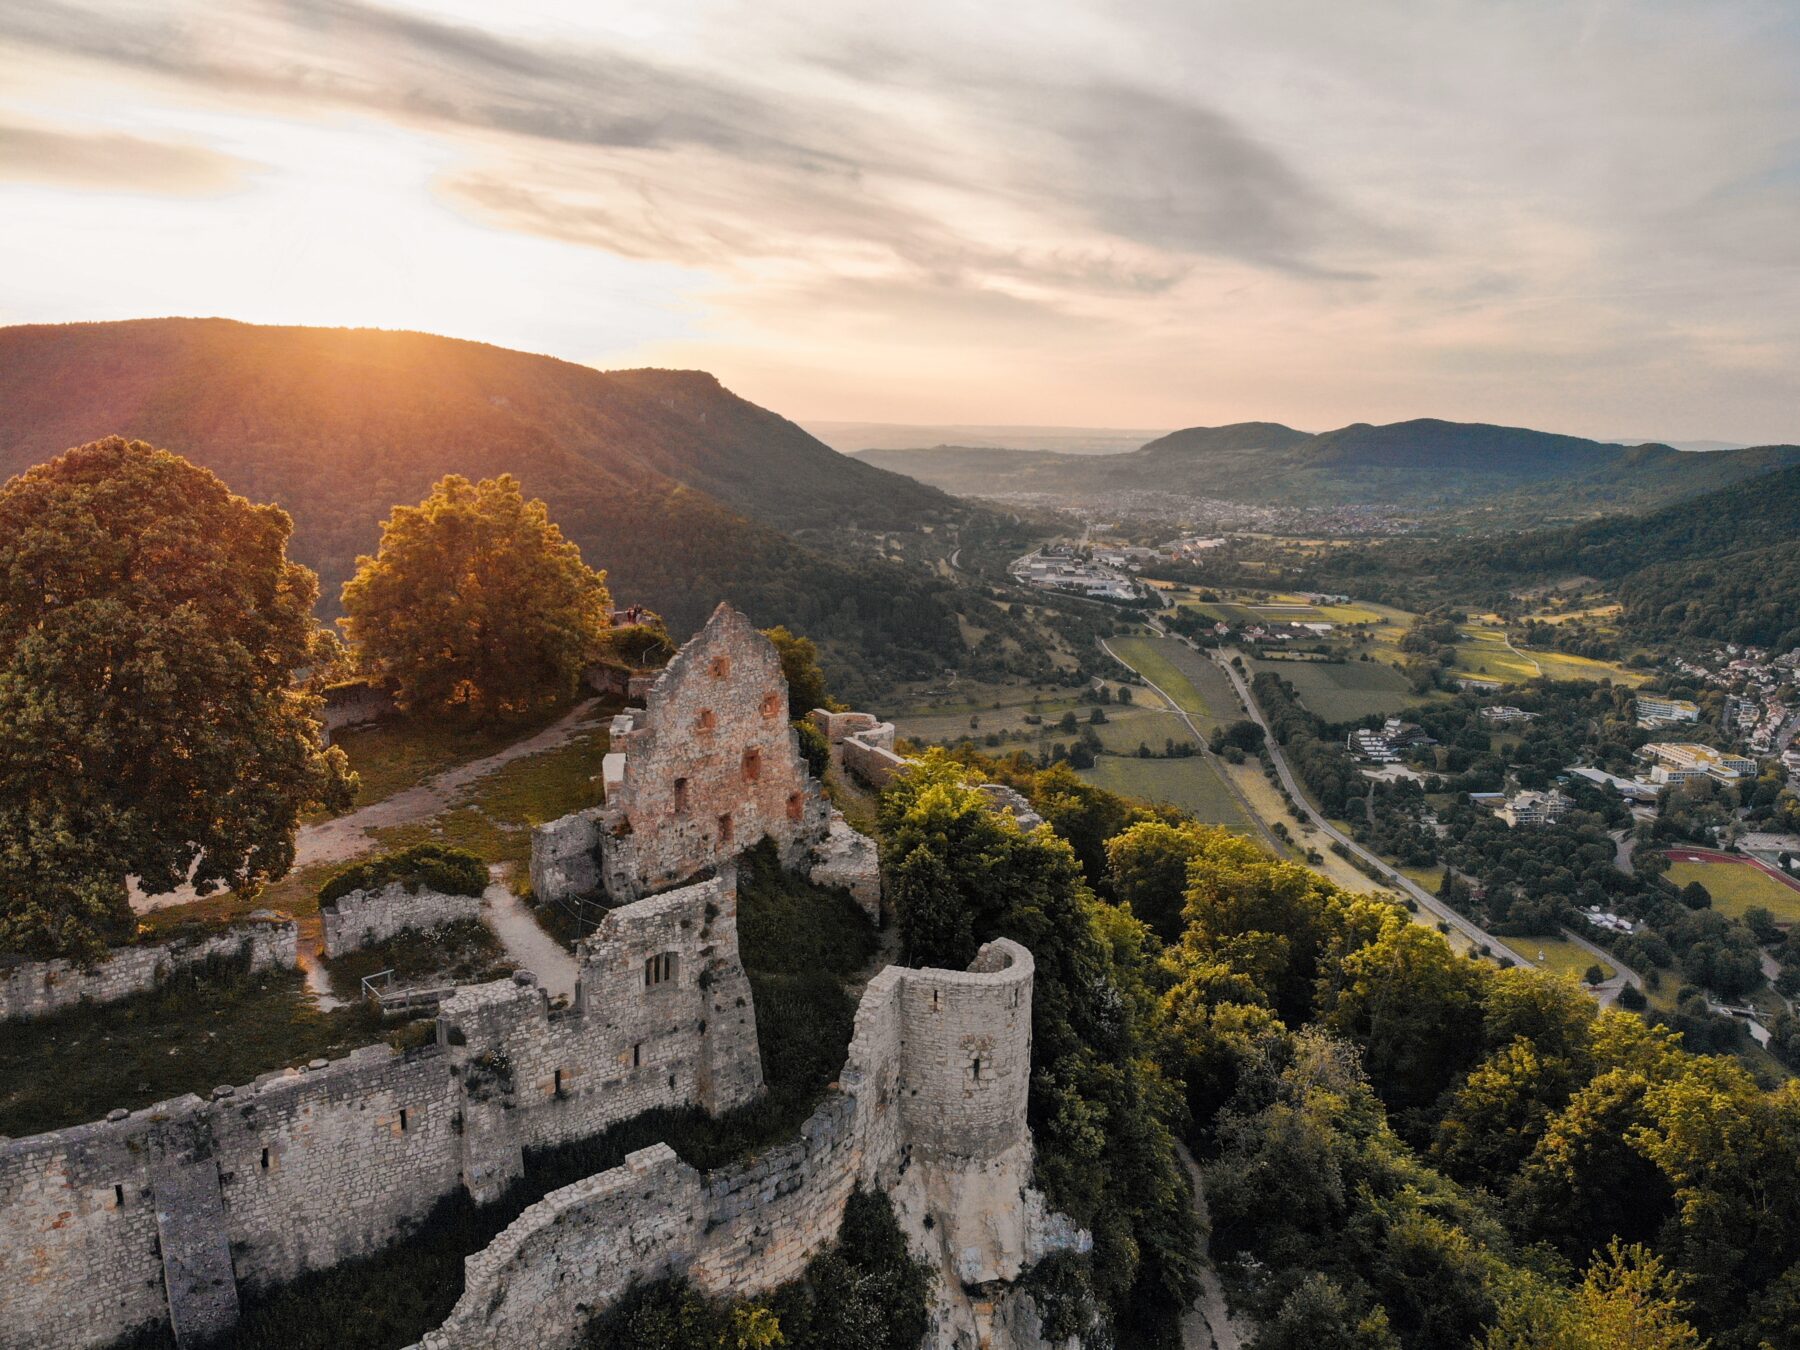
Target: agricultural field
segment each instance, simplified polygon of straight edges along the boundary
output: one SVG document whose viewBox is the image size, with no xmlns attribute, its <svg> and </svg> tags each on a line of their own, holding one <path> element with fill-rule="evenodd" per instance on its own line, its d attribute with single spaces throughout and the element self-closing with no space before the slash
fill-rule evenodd
<svg viewBox="0 0 1800 1350">
<path fill-rule="evenodd" d="M 1713 897 L 1713 908 L 1730 917 L 1741 917 L 1752 907 L 1768 908 L 1778 922 L 1786 924 L 1800 923 L 1800 889 L 1777 878 L 1753 863 L 1712 861 L 1673 861 L 1667 874 L 1669 880 L 1681 888 L 1697 880 Z M 1677 849 L 1670 852 L 1671 859 L 1683 858 L 1682 850 Z"/>
<path fill-rule="evenodd" d="M 1617 974 L 1616 968 L 1566 938 L 1533 936 L 1506 938 L 1505 945 L 1520 964 L 1581 980 L 1589 967 L 1596 964 L 1600 965 L 1604 978 L 1610 979 Z"/>
<path fill-rule="evenodd" d="M 1209 761 L 1201 756 L 1173 759 L 1147 759 L 1110 755 L 1101 756 L 1092 769 L 1079 771 L 1082 778 L 1105 789 L 1155 803 L 1167 803 L 1192 813 L 1201 822 L 1223 825 L 1247 835 L 1253 833 L 1250 823 L 1244 819 L 1236 800 Z"/>
<path fill-rule="evenodd" d="M 1166 693 L 1187 712 L 1192 714 L 1203 732 L 1210 731 L 1213 725 L 1228 724 L 1243 715 L 1226 676 L 1205 656 L 1173 638 L 1149 637 L 1110 638 L 1111 649 Z"/>
<path fill-rule="evenodd" d="M 1273 672 L 1292 684 L 1307 707 L 1328 723 L 1350 722 L 1372 713 L 1391 715 L 1421 701 L 1404 675 L 1381 660 L 1336 663 L 1272 660 L 1246 660 L 1252 673 Z"/>
</svg>

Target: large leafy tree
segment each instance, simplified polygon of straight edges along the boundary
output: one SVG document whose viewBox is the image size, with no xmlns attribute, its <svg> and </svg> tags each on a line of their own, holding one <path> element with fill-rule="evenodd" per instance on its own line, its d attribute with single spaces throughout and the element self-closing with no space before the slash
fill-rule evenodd
<svg viewBox="0 0 1800 1350">
<path fill-rule="evenodd" d="M 543 501 L 526 499 L 510 474 L 475 483 L 453 474 L 442 479 L 419 507 L 396 507 L 384 526 L 377 554 L 359 558 L 357 574 L 343 587 L 344 627 L 368 669 L 392 683 L 402 707 L 490 719 L 574 693 L 585 665 L 602 649 L 611 603 L 603 573 L 584 565 L 579 549 L 549 519 Z"/>
<path fill-rule="evenodd" d="M 73 450 L 10 481 L 0 492 L 0 951 L 90 957 L 130 927 L 127 876 L 156 893 L 191 879 L 201 892 L 281 876 L 291 867 L 297 816 L 311 803 L 345 806 L 352 786 L 341 752 L 321 750 L 316 700 L 294 680 L 314 655 L 316 578 L 285 555 L 291 524 L 284 511 L 233 495 L 215 475 L 171 453 L 115 437 Z"/>
</svg>

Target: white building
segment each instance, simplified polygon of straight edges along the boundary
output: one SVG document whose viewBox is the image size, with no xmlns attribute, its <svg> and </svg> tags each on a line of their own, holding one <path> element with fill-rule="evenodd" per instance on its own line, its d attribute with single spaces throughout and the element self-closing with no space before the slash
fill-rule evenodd
<svg viewBox="0 0 1800 1350">
<path fill-rule="evenodd" d="M 1696 702 L 1640 692 L 1636 697 L 1636 709 L 1639 726 L 1654 726 L 1698 722 L 1699 708 Z"/>
<path fill-rule="evenodd" d="M 1548 792 L 1521 791 L 1514 794 L 1501 805 L 1496 814 L 1510 826 L 1538 826 L 1553 823 L 1563 818 L 1574 805 L 1573 799 L 1554 789 Z"/>
<path fill-rule="evenodd" d="M 1641 748 L 1639 755 L 1652 761 L 1651 780 L 1659 784 L 1679 784 L 1705 777 L 1724 783 L 1733 783 L 1756 774 L 1757 765 L 1755 760 L 1696 743 L 1650 743 Z"/>
</svg>

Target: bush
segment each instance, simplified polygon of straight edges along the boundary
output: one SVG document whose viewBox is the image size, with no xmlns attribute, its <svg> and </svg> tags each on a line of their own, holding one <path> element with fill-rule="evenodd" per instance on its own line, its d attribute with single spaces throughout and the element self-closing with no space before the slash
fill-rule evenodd
<svg viewBox="0 0 1800 1350">
<path fill-rule="evenodd" d="M 1642 1012 L 1647 1006 L 1647 1000 L 1644 994 L 1634 985 L 1628 983 L 1620 990 L 1617 1000 L 1620 1007 L 1633 1012 Z"/>
<path fill-rule="evenodd" d="M 425 843 L 356 864 L 334 875 L 319 890 L 320 903 L 329 903 L 355 891 L 379 889 L 394 881 L 404 882 L 410 888 L 424 888 L 446 894 L 477 896 L 482 894 L 489 882 L 487 865 L 481 858 L 466 850 L 430 843 Z"/>
</svg>

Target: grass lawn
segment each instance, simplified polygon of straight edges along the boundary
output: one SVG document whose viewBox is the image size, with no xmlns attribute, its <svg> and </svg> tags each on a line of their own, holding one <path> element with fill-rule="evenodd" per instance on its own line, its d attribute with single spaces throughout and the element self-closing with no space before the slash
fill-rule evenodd
<svg viewBox="0 0 1800 1350">
<path fill-rule="evenodd" d="M 1165 802 L 1192 813 L 1199 821 L 1227 826 L 1247 834 L 1252 832 L 1234 797 L 1208 761 L 1198 755 L 1176 759 L 1146 759 L 1107 755 L 1099 757 L 1093 769 L 1079 771 L 1081 777 L 1111 791 L 1151 802 Z"/>
<path fill-rule="evenodd" d="M 1612 965 L 1596 957 L 1577 944 L 1563 937 L 1509 937 L 1502 940 L 1520 964 L 1571 977 L 1579 981 L 1590 966 L 1599 964 L 1605 978 L 1612 978 L 1617 972 Z"/>
<path fill-rule="evenodd" d="M 528 718 L 488 727 L 466 728 L 428 718 L 396 718 L 363 727 L 344 730 L 334 737 L 334 744 L 342 748 L 362 782 L 355 806 L 367 806 L 423 782 L 444 770 L 496 752 L 548 726 L 568 711 L 568 703 L 540 710 Z"/>
<path fill-rule="evenodd" d="M 1667 877 L 1679 888 L 1697 880 L 1713 897 L 1713 907 L 1729 917 L 1740 918 L 1752 907 L 1768 908 L 1778 922 L 1786 924 L 1800 923 L 1800 891 L 1746 863 L 1672 862 Z"/>
<path fill-rule="evenodd" d="M 597 781 L 609 743 L 609 730 L 603 725 L 591 728 L 557 748 L 510 762 L 475 782 L 451 808 L 428 821 L 375 831 L 384 849 L 393 850 L 424 842 L 436 842 L 469 849 L 490 863 L 512 864 L 514 881 L 523 886 L 530 857 L 532 828 L 600 801 L 603 794 Z"/>
<path fill-rule="evenodd" d="M 397 986 L 480 983 L 507 977 L 514 968 L 497 937 L 480 920 L 466 920 L 428 931 L 415 929 L 401 932 L 385 942 L 321 961 L 337 997 L 348 999 L 361 998 L 361 981 L 368 976 L 392 969 Z"/>
<path fill-rule="evenodd" d="M 1146 706 L 1107 709 L 1108 723 L 1095 728 L 1104 747 L 1113 753 L 1130 755 L 1142 742 L 1160 753 L 1171 738 L 1178 744 L 1194 744 L 1195 740 L 1186 723 L 1174 713 Z M 1147 701 L 1152 696 L 1140 689 L 1137 696 Z"/>
<path fill-rule="evenodd" d="M 308 999 L 298 972 L 270 970 L 249 974 L 220 961 L 180 972 L 161 990 L 113 1004 L 80 1007 L 51 1018 L 0 1025 L 0 1133 L 18 1137 L 98 1119 L 114 1108 L 134 1110 L 189 1092 L 205 1096 L 218 1084 L 244 1085 L 261 1074 L 321 1057 L 337 1057 L 395 1034 L 363 1005 L 323 1013 Z"/>
<path fill-rule="evenodd" d="M 1546 677 L 1561 680 L 1610 680 L 1614 683 L 1636 687 L 1645 683 L 1648 677 L 1645 673 L 1633 671 L 1613 662 L 1601 661 L 1573 655 L 1532 649 L 1529 654 L 1542 668 Z"/>
<path fill-rule="evenodd" d="M 1305 706 L 1329 723 L 1351 722 L 1371 713 L 1392 714 L 1422 701 L 1404 675 L 1379 660 L 1332 663 L 1249 659 L 1246 663 L 1253 674 L 1270 671 L 1293 684 Z"/>
</svg>

